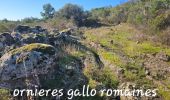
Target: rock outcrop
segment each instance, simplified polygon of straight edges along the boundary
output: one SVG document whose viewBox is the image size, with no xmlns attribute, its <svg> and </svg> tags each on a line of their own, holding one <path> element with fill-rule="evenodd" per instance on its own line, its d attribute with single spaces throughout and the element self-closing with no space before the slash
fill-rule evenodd
<svg viewBox="0 0 170 100">
<path fill-rule="evenodd" d="M 7 33 L 0 35 L 0 74 L 0 88 L 6 88 L 12 91 L 17 88 L 23 89 L 27 88 L 31 89 L 40 88 L 50 88 L 48 89 L 57 88 L 61 88 L 65 90 L 72 89 L 85 85 L 87 85 L 89 80 L 87 78 L 84 74 L 84 68 L 90 64 L 97 68 L 101 68 L 104 66 L 98 54 L 92 50 L 81 43 L 80 38 L 72 34 L 73 29 L 67 29 L 63 31 L 54 30 L 50 33 L 45 29 L 44 29 L 39 26 L 32 27 L 20 25 L 15 28 L 15 30 L 11 34 Z M 77 52 L 83 52 L 83 56 L 76 56 L 67 51 L 68 48 L 73 49 Z"/>
<path fill-rule="evenodd" d="M 17 49 L 15 49 L 7 53 L 0 58 L 0 79 L 3 84 L 4 84 L 4 82 L 9 84 L 9 86 L 6 87 L 10 88 L 14 87 L 13 86 L 12 82 L 10 85 L 9 83 L 9 81 L 18 80 L 18 79 L 27 78 L 34 75 L 45 74 L 47 73 L 49 68 L 52 66 L 53 66 L 54 56 L 56 53 L 56 49 L 52 46 L 51 45 L 35 43 L 36 44 L 30 44 Z"/>
<path fill-rule="evenodd" d="M 0 40 L 1 46 L 3 44 L 5 46 L 9 46 L 13 44 L 15 42 L 14 39 L 10 34 L 11 33 L 4 33 L 0 34 Z"/>
<path fill-rule="evenodd" d="M 22 34 L 33 33 L 39 33 L 46 32 L 47 34 L 47 30 L 42 28 L 41 26 L 30 27 L 25 25 L 26 26 L 22 25 L 18 25 L 14 30 L 14 32 L 17 32 Z"/>
</svg>

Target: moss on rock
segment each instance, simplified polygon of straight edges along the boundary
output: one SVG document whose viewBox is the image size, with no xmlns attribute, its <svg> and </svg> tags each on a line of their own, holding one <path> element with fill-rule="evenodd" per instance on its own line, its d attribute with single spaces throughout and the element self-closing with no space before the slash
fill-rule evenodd
<svg viewBox="0 0 170 100">
<path fill-rule="evenodd" d="M 9 52 L 10 53 L 13 55 L 23 52 L 27 52 L 34 51 L 40 52 L 44 54 L 48 54 L 52 55 L 55 54 L 55 48 L 52 46 L 47 44 L 35 43 L 31 43 L 33 44 L 29 44 L 25 46 L 15 49 Z"/>
</svg>

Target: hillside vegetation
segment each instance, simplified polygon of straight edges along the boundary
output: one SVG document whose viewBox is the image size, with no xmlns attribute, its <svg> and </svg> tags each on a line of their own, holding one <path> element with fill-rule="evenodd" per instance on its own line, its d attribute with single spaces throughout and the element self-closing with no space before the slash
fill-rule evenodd
<svg viewBox="0 0 170 100">
<path fill-rule="evenodd" d="M 108 7 L 96 8 L 86 12 L 81 6 L 74 4 L 67 4 L 57 11 L 49 4 L 45 4 L 41 13 L 43 19 L 33 18 L 26 18 L 19 21 L 10 21 L 6 19 L 0 21 L 0 33 L 9 32 L 7 34 L 14 38 L 15 43 L 6 44 L 9 42 L 7 35 L 0 34 L 0 43 L 3 43 L 0 47 L 0 61 L 4 63 L 0 67 L 2 68 L 7 65 L 10 66 L 21 66 L 11 62 L 7 62 L 8 59 L 14 60 L 13 56 L 20 57 L 24 56 L 35 55 L 32 51 L 41 52 L 41 54 L 37 53 L 39 57 L 38 62 L 43 60 L 43 63 L 34 63 L 41 67 L 49 61 L 48 69 L 49 73 L 48 74 L 44 72 L 43 75 L 37 75 L 43 88 L 78 88 L 83 85 L 89 85 L 91 89 L 93 88 L 97 89 L 104 88 L 115 88 L 117 89 L 134 87 L 144 89 L 158 89 L 158 96 L 154 97 L 135 97 L 139 100 L 169 100 L 170 96 L 170 21 L 170 0 L 129 0 L 128 2 L 114 7 Z M 135 98 L 125 97 L 101 97 L 98 95 L 95 97 L 86 97 L 88 98 L 78 97 L 72 99 L 79 100 L 119 100 L 118 98 L 122 100 L 130 99 L 135 100 Z M 0 89 L 0 97 L 4 100 L 12 97 L 8 95 L 8 89 Z M 23 26 L 25 29 L 17 31 L 15 30 L 18 25 Z M 40 100 L 48 99 L 52 99 L 52 97 L 41 97 Z M 43 27 L 41 30 L 35 31 L 37 26 Z M 34 81 L 33 76 L 29 76 L 30 81 Z M 16 82 L 20 82 L 19 80 L 24 78 L 17 78 Z M 46 54 L 50 54 L 52 58 L 46 56 Z M 32 64 L 28 59 L 28 64 Z M 57 49 L 57 54 L 54 49 L 55 48 Z M 7 83 L 11 84 L 9 79 Z M 24 52 L 32 52 L 29 54 Z M 11 52 L 12 56 L 8 56 Z M 21 86 L 24 86 L 21 81 Z M 21 61 L 21 63 L 25 63 Z M 14 75 L 11 79 L 13 79 Z M 64 99 L 64 97 L 60 99 Z"/>
</svg>

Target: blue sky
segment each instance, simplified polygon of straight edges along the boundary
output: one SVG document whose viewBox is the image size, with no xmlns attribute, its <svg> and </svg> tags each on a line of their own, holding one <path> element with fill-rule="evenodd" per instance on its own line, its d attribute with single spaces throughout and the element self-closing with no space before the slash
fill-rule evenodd
<svg viewBox="0 0 170 100">
<path fill-rule="evenodd" d="M 15 20 L 22 19 L 26 17 L 36 17 L 41 18 L 40 13 L 42 10 L 43 3 L 44 4 L 49 3 L 57 10 L 61 8 L 61 7 L 67 3 L 70 3 L 77 4 L 81 6 L 86 10 L 91 10 L 89 9 L 100 7 L 112 5 L 113 6 L 123 3 L 129 0 L 1 0 L 0 3 L 0 19 L 2 19 L 6 18 L 10 20 Z"/>
</svg>

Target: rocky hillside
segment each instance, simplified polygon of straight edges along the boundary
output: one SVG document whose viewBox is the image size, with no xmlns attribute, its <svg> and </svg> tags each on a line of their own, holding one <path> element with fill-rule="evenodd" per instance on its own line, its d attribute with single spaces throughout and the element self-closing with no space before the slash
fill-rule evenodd
<svg viewBox="0 0 170 100">
<path fill-rule="evenodd" d="M 169 0 L 129 0 L 129 2 L 123 4 L 115 7 L 106 7 L 93 9 L 89 11 L 84 11 L 80 6 L 72 4 L 66 4 L 63 8 L 55 12 L 51 5 L 47 4 L 49 8 L 53 9 L 53 13 L 49 16 L 46 13 L 46 9 L 43 9 L 43 19 L 30 18 L 26 18 L 20 21 L 12 21 L 4 20 L 0 21 L 0 100 L 66 100 L 66 91 L 70 89 L 78 89 L 83 90 L 82 85 L 89 85 L 90 90 L 95 88 L 98 94 L 93 97 L 86 97 L 78 96 L 73 98 L 73 100 L 170 100 L 170 26 L 170 4 Z M 100 96 L 100 89 L 127 89 L 131 90 L 136 89 L 140 89 L 144 90 L 151 89 L 158 89 L 157 91 L 158 95 L 153 97 L 137 96 L 126 96 L 128 97 L 120 96 Z M 22 97 L 13 97 L 12 94 L 15 89 L 64 89 L 64 94 L 61 98 L 57 98 L 50 95 L 45 97 L 29 97 L 25 95 Z"/>
<path fill-rule="evenodd" d="M 97 53 L 92 50 L 81 43 L 79 37 L 71 35 L 73 30 L 68 29 L 61 32 L 54 30 L 50 32 L 44 29 L 39 26 L 32 28 L 28 26 L 23 26 L 19 25 L 21 26 L 16 27 L 12 33 L 4 33 L 0 34 L 1 51 L 0 66 L 0 87 L 11 91 L 17 88 L 27 88 L 34 89 L 35 87 L 42 88 L 60 88 L 67 89 L 79 87 L 89 83 L 89 80 L 85 74 L 91 74 L 83 69 L 87 68 L 87 64 L 92 64 L 91 68 L 95 68 L 95 69 L 99 70 L 104 67 L 103 63 Z M 0 91 L 6 91 L 2 90 Z M 47 97 L 50 98 L 52 97 Z"/>
<path fill-rule="evenodd" d="M 152 89 L 157 88 L 159 89 L 159 95 L 156 97 L 142 97 L 141 100 L 152 99 L 165 99 L 169 98 L 169 92 L 164 89 L 169 90 L 170 70 L 169 71 L 170 63 L 170 48 L 166 46 L 156 43 L 145 34 L 143 34 L 132 26 L 128 24 L 122 24 L 115 26 L 109 26 L 97 28 L 83 28 L 76 30 L 69 29 L 62 31 L 55 30 L 49 31 L 39 26 L 34 27 L 24 26 L 21 25 L 15 28 L 15 30 L 11 33 L 4 33 L 0 34 L 1 51 L 0 66 L 0 85 L 2 94 L 8 94 L 7 90 L 11 91 L 16 88 L 27 88 L 34 89 L 35 87 L 44 88 L 62 88 L 66 89 L 72 88 L 76 88 L 80 87 L 84 85 L 88 85 L 92 88 L 100 89 L 101 87 L 110 88 L 130 88 L 130 86 L 137 88 L 147 89 L 148 88 Z M 117 99 L 118 97 L 101 97 L 94 97 L 94 98 L 105 99 Z M 40 99 L 47 98 L 54 98 L 49 96 L 50 97 L 43 97 Z M 140 97 L 127 97 L 135 99 Z M 2 98 L 12 98 L 7 96 Z M 80 97 L 73 99 L 82 99 Z M 93 99 L 93 96 L 88 99 Z M 122 99 L 126 97 L 121 97 Z"/>
<path fill-rule="evenodd" d="M 139 30 L 138 30 L 132 25 L 124 23 L 123 23 L 116 26 L 110 26 L 91 29 L 83 29 L 84 35 L 86 39 L 82 41 L 84 43 L 97 52 L 102 60 L 105 66 L 106 67 L 110 68 L 118 78 L 119 79 L 119 83 L 118 87 L 125 86 L 126 87 L 131 85 L 138 88 L 144 88 L 142 89 L 151 88 L 157 88 L 159 93 L 159 97 L 151 98 L 154 100 L 167 100 L 169 99 L 170 73 L 169 75 L 170 69 L 170 48 L 166 45 L 162 45 L 160 42 L 154 41 L 154 35 L 153 37 L 144 33 Z M 140 98 L 143 100 L 147 100 L 150 98 Z"/>
</svg>

